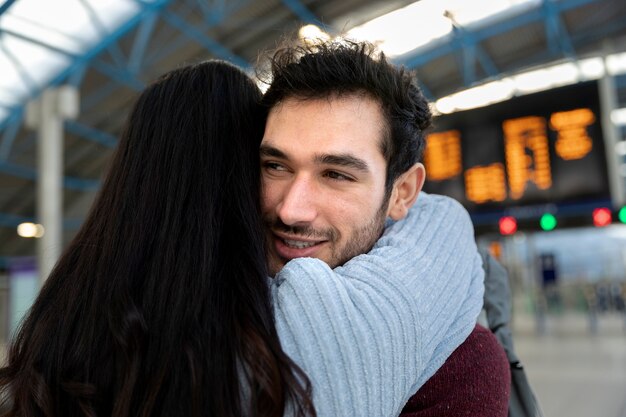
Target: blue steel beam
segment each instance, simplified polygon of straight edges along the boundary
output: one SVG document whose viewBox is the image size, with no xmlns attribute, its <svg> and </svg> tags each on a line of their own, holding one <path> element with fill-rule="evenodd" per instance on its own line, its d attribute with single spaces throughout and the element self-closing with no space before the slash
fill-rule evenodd
<svg viewBox="0 0 626 417">
<path fill-rule="evenodd" d="M 559 37 L 559 24 L 558 19 L 554 16 L 554 12 L 549 11 L 549 3 L 544 0 L 543 3 L 543 7 L 545 14 L 544 20 L 545 22 L 545 29 L 547 46 L 549 51 L 553 54 L 557 54 L 561 49 Z"/>
<path fill-rule="evenodd" d="M 550 51 L 554 54 L 561 52 L 565 57 L 574 58 L 575 52 L 571 39 L 562 21 L 559 10 L 557 9 L 553 0 L 543 0 L 542 7 L 544 14 L 545 28 L 548 47 Z"/>
<path fill-rule="evenodd" d="M 452 22 L 452 31 L 450 43 L 453 47 L 455 51 L 454 58 L 457 63 L 458 68 L 462 68 L 462 76 L 464 85 L 468 86 L 474 83 L 476 79 L 475 65 L 476 63 L 476 46 L 470 34 L 465 32 L 457 23 L 451 14 L 443 14 Z"/>
<path fill-rule="evenodd" d="M 124 84 L 135 90 L 141 90 L 145 87 L 143 84 L 126 71 L 117 69 L 101 61 L 94 60 L 92 63 L 93 67 L 104 75 L 122 84 Z M 17 38 L 42 47 L 46 49 L 62 55 L 70 59 L 75 60 L 81 59 L 79 55 L 75 53 L 44 42 L 40 40 L 32 38 L 23 34 L 14 32 L 9 30 L 0 29 L 0 33 L 6 33 Z M 86 64 L 81 67 L 77 67 L 71 76 L 72 80 L 70 83 L 74 85 L 80 84 L 84 75 L 86 68 Z"/>
<path fill-rule="evenodd" d="M 462 65 L 464 82 L 465 86 L 471 86 L 476 80 L 476 73 L 475 66 L 477 62 L 479 63 L 488 77 L 495 77 L 499 72 L 494 62 L 470 32 L 466 31 L 464 27 L 458 26 L 453 20 L 453 35 L 455 39 L 454 43 L 455 47 L 461 50 L 463 61 Z"/>
<path fill-rule="evenodd" d="M 0 161 L 8 160 L 10 155 L 12 146 L 21 125 L 22 113 L 17 114 L 12 116 L 11 123 L 7 127 L 4 132 L 0 146 Z"/>
<path fill-rule="evenodd" d="M 205 0 L 195 0 L 196 3 L 200 8 L 204 16 L 204 21 L 209 25 L 215 25 L 224 20 L 225 13 L 225 4 L 224 0 L 213 1 L 213 7 L 209 7 L 209 6 Z"/>
<path fill-rule="evenodd" d="M 31 168 L 9 162 L 8 158 L 14 136 L 13 129 L 19 129 L 21 117 L 9 124 L 5 131 L 3 141 L 0 145 L 0 172 L 9 175 L 33 181 L 36 181 L 37 171 Z M 115 147 L 117 142 L 117 138 L 107 133 L 85 125 L 75 121 L 64 121 L 65 129 L 69 132 L 102 145 L 109 148 Z M 66 188 L 74 190 L 87 191 L 96 189 L 100 186 L 98 180 L 85 179 L 76 177 L 65 177 L 63 183 Z M 7 135 L 13 135 L 8 138 Z"/>
<path fill-rule="evenodd" d="M 499 70 L 491 58 L 488 54 L 483 48 L 478 45 L 476 52 L 476 57 L 487 75 L 487 76 L 491 77 L 495 77 L 499 74 Z"/>
<path fill-rule="evenodd" d="M 444 15 L 450 20 L 453 26 L 453 33 L 455 46 L 464 50 L 469 49 L 464 61 L 466 85 L 472 84 L 475 80 L 475 63 L 478 62 L 489 77 L 494 77 L 500 72 L 492 59 L 480 44 L 480 41 L 476 40 L 472 33 L 467 31 L 465 28 L 458 24 L 451 13 L 447 12 Z"/>
<path fill-rule="evenodd" d="M 117 143 L 117 138 L 111 134 L 80 123 L 72 120 L 68 120 L 64 122 L 64 126 L 67 131 L 71 133 L 100 144 L 109 148 L 114 148 Z"/>
<path fill-rule="evenodd" d="M 516 16 L 504 21 L 490 25 L 477 31 L 478 35 L 476 40 L 480 41 L 528 24 L 535 23 L 544 19 L 544 13 L 539 7 L 528 12 Z M 566 1 L 555 3 L 556 10 L 560 13 L 575 9 L 598 2 L 598 0 L 569 0 Z"/>
<path fill-rule="evenodd" d="M 146 17 L 139 27 L 135 36 L 128 62 L 128 68 L 130 72 L 136 76 L 140 72 L 146 49 L 157 22 L 159 15 L 159 11 L 153 11 L 146 16 Z"/>
<path fill-rule="evenodd" d="M 478 42 L 474 39 L 473 35 L 457 24 L 454 20 L 452 16 L 447 16 L 453 24 L 451 37 L 449 43 L 451 49 L 454 53 L 454 57 L 457 62 L 458 67 L 462 69 L 463 82 L 465 86 L 470 86 L 477 80 L 476 71 L 476 63 L 479 63 L 489 78 L 497 75 L 498 71 L 494 63 Z"/>
<path fill-rule="evenodd" d="M 186 34 L 182 33 L 172 41 L 164 45 L 150 54 L 146 59 L 146 65 L 150 65 L 157 62 L 165 57 L 169 55 L 189 42 L 189 38 Z"/>
<path fill-rule="evenodd" d="M 0 161 L 0 172 L 12 176 L 28 180 L 35 181 L 37 180 L 37 172 L 35 169 L 6 161 Z M 65 176 L 63 179 L 63 184 L 65 188 L 78 191 L 90 191 L 97 190 L 100 185 L 100 180 L 86 179 L 69 176 Z"/>
<path fill-rule="evenodd" d="M 37 177 L 37 173 L 34 169 L 6 161 L 0 161 L 0 172 L 12 176 L 28 180 L 35 181 Z"/>
<path fill-rule="evenodd" d="M 624 74 L 619 74 L 614 77 L 614 81 L 616 88 L 620 89 L 625 88 L 626 88 L 626 75 Z"/>
<path fill-rule="evenodd" d="M 19 39 L 44 48 L 64 56 L 71 59 L 76 59 L 80 56 L 78 54 L 59 47 L 45 42 L 39 39 L 36 39 L 21 33 L 6 29 L 2 28 L 4 29 L 0 29 L 0 34 L 7 34 L 14 37 Z"/>
<path fill-rule="evenodd" d="M 397 58 L 396 61 L 410 68 L 420 67 L 442 56 L 453 53 L 458 50 L 458 46 L 447 40 L 442 40 L 437 42 L 437 46 L 429 48 L 424 48 L 415 54 L 409 53 L 406 54 Z"/>
<path fill-rule="evenodd" d="M 250 63 L 238 56 L 227 48 L 190 24 L 176 14 L 170 11 L 167 11 L 162 14 L 162 19 L 170 25 L 201 45 L 209 52 L 217 57 L 227 60 L 244 69 L 249 70 L 251 67 Z"/>
<path fill-rule="evenodd" d="M 467 87 L 471 86 L 476 80 L 476 73 L 475 69 L 476 57 L 476 44 L 467 43 L 462 50 L 461 48 L 463 67 L 463 75 L 464 85 Z"/>
<path fill-rule="evenodd" d="M 167 33 L 167 37 L 161 33 L 156 33 L 151 41 L 156 45 L 160 46 L 157 48 L 153 48 L 150 53 L 145 57 L 145 66 L 155 62 L 153 58 L 155 55 L 159 55 L 160 57 L 168 55 L 177 49 L 170 49 L 170 45 L 176 42 L 170 42 L 172 35 Z M 192 4 L 190 0 L 177 2 L 177 12 L 179 17 L 186 19 L 193 14 L 197 14 L 197 4 Z M 188 36 L 179 34 L 179 38 L 182 38 L 186 41 L 188 41 Z M 181 46 L 180 43 L 177 48 Z"/>
<path fill-rule="evenodd" d="M 0 213 L 0 227 L 4 227 L 9 228 L 16 227 L 20 224 L 26 222 L 35 222 L 36 220 L 35 216 L 23 216 L 5 213 Z M 74 230 L 78 228 L 83 223 L 83 219 L 67 218 L 63 220 L 63 225 L 64 229 L 69 230 Z"/>
<path fill-rule="evenodd" d="M 146 58 L 146 65 L 151 65 L 157 62 L 183 46 L 189 42 L 189 38 L 186 34 L 182 33 L 171 41 L 163 40 L 163 44 Z M 224 9 L 224 13 L 221 17 L 223 20 L 249 2 L 249 0 L 240 0 L 238 1 L 229 1 Z M 178 11 L 178 16 L 185 20 L 191 13 L 196 12 L 196 5 L 189 1 L 182 3 L 184 9 Z M 205 29 L 208 29 L 220 22 L 219 20 L 214 23 L 206 22 Z M 197 0 L 198 2 L 202 2 L 204 0 Z"/>
<path fill-rule="evenodd" d="M 88 1 L 80 0 L 81 4 L 86 11 L 88 15 L 91 22 L 98 32 L 103 39 L 109 35 L 107 30 L 105 26 L 102 22 L 98 15 Z M 113 59 L 117 66 L 124 66 L 127 61 L 117 43 L 118 42 L 112 42 L 106 49 L 109 53 Z"/>
<path fill-rule="evenodd" d="M 136 78 L 130 71 L 125 68 L 116 68 L 98 59 L 93 59 L 91 63 L 92 68 L 115 81 L 136 91 L 142 91 L 145 87 L 144 83 Z"/>
<path fill-rule="evenodd" d="M 121 37 L 138 25 L 151 11 L 160 10 L 167 6 L 173 0 L 156 0 L 149 3 L 142 3 L 143 7 L 140 12 L 121 25 L 106 38 L 102 39 L 82 55 L 76 59 L 67 67 L 56 75 L 48 85 L 53 86 L 60 84 L 76 71 L 80 69 L 83 65 L 87 64 L 106 49 L 111 44 L 115 42 Z M 7 123 L 8 118 L 0 121 L 0 131 L 4 130 Z M 31 98 L 37 96 L 43 88 L 31 93 Z M 19 108 L 14 108 L 11 112 L 16 113 L 23 105 Z"/>
<path fill-rule="evenodd" d="M 127 59 L 122 52 L 118 44 L 117 43 L 113 43 L 108 49 L 107 47 L 107 51 L 112 58 L 116 65 L 120 67 L 124 67 L 126 66 L 128 61 Z"/>
<path fill-rule="evenodd" d="M 157 20 L 164 9 L 162 8 L 153 11 L 146 16 L 138 30 L 134 41 L 129 60 L 128 66 L 128 70 L 136 77 L 142 66 L 149 66 L 181 47 L 189 41 L 189 37 L 184 34 L 179 35 L 175 40 L 166 45 L 159 46 L 155 53 L 144 58 L 147 46 L 151 39 L 150 38 Z M 110 81 L 90 93 L 81 100 L 81 111 L 88 112 L 100 102 L 117 90 L 119 84 L 114 81 Z M 179 15 L 184 19 L 193 11 L 194 6 L 190 6 L 179 12 Z M 146 4 L 140 0 L 136 0 L 140 4 Z"/>
<path fill-rule="evenodd" d="M 100 180 L 89 179 L 67 176 L 63 178 L 63 184 L 64 188 L 71 190 L 82 191 L 95 191 L 99 189 L 101 184 Z"/>
<path fill-rule="evenodd" d="M 571 35 L 573 44 L 583 43 L 587 43 L 600 40 L 616 32 L 618 32 L 626 28 L 626 20 L 622 18 L 622 20 L 614 22 L 592 30 L 591 33 L 574 33 Z M 538 53 L 527 57 L 517 63 L 518 67 L 525 67 L 536 64 L 539 62 L 544 62 L 552 57 L 547 50 L 543 50 Z"/>
<path fill-rule="evenodd" d="M 16 0 L 7 0 L 1 5 L 0 6 L 0 16 L 6 12 Z"/>
<path fill-rule="evenodd" d="M 545 14 L 541 8 L 536 8 L 516 16 L 490 25 L 479 29 L 471 30 L 465 30 L 466 34 L 470 34 L 477 43 L 500 34 L 508 32 L 516 28 L 545 20 Z M 431 45 L 406 54 L 397 60 L 410 68 L 420 67 L 431 61 L 447 54 L 456 52 L 461 46 L 450 42 L 450 38 L 446 38 L 435 42 Z M 555 3 L 554 5 L 557 11 L 561 13 L 597 2 L 599 0 L 568 0 L 570 1 Z"/>
<path fill-rule="evenodd" d="M 306 23 L 316 25 L 328 33 L 334 33 L 334 30 L 329 26 L 324 23 L 312 12 L 298 0 L 282 0 L 283 4 L 288 8 L 301 20 Z"/>
<path fill-rule="evenodd" d="M 142 82 L 135 77 L 133 73 L 123 69 L 117 69 L 105 63 L 97 60 L 92 61 L 93 68 L 97 70 L 104 75 L 112 79 L 117 83 L 125 85 L 136 91 L 141 91 L 145 86 Z M 54 46 L 46 44 L 41 41 L 11 32 L 6 32 L 11 35 L 54 51 L 71 59 L 76 59 L 77 55 L 70 52 Z M 77 67 L 73 74 L 69 75 L 69 85 L 79 86 L 83 79 L 87 68 L 87 62 L 81 67 Z M 37 87 L 24 68 L 18 68 L 18 72 L 24 77 L 24 82 L 33 90 L 37 90 Z M 11 56 L 9 51 L 5 51 L 10 58 Z M 15 65 L 20 64 L 17 61 Z"/>
<path fill-rule="evenodd" d="M 20 224 L 26 222 L 34 222 L 34 217 L 26 216 L 22 216 L 4 213 L 0 213 L 0 227 L 5 227 L 7 228 L 16 227 Z"/>
<path fill-rule="evenodd" d="M 87 68 L 86 64 L 80 68 L 79 68 L 70 76 L 67 83 L 77 88 L 79 88 L 83 81 L 86 74 Z"/>
</svg>

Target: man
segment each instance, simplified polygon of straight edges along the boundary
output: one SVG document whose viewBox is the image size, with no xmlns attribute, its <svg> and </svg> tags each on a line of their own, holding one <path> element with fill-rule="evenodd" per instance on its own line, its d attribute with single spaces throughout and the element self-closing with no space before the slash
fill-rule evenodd
<svg viewBox="0 0 626 417">
<path fill-rule="evenodd" d="M 332 267 L 341 266 L 352 258 L 369 251 L 383 232 L 387 218 L 397 221 L 405 217 L 421 191 L 425 178 L 425 168 L 420 162 L 425 145 L 424 133 L 431 123 L 430 107 L 407 71 L 389 64 L 368 45 L 344 41 L 281 49 L 272 59 L 272 82 L 264 97 L 269 113 L 261 147 L 262 209 L 267 228 L 269 265 L 272 273 L 277 273 L 291 258 L 317 257 Z M 440 415 L 506 416 L 510 379 L 506 357 L 492 334 L 478 326 L 464 344 L 455 351 L 446 364 L 408 403 L 403 413 L 413 416 Z"/>
</svg>

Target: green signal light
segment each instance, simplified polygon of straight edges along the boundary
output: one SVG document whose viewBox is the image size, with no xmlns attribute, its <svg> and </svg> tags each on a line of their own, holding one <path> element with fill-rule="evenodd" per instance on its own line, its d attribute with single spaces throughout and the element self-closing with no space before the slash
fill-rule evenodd
<svg viewBox="0 0 626 417">
<path fill-rule="evenodd" d="M 621 223 L 626 223 L 626 206 L 620 209 L 618 213 L 618 217 Z"/>
<path fill-rule="evenodd" d="M 540 226 L 542 230 L 546 231 L 550 231 L 556 228 L 557 224 L 557 221 L 555 216 L 551 214 L 547 213 L 543 215 L 542 216 L 540 220 Z M 626 213 L 625 211 L 625 215 L 626 217 Z"/>
</svg>

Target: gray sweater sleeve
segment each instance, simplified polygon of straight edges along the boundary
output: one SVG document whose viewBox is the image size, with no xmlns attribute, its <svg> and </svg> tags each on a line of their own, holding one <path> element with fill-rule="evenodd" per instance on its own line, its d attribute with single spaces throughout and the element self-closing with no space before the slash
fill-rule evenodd
<svg viewBox="0 0 626 417">
<path fill-rule="evenodd" d="M 369 253 L 357 257 L 333 271 L 321 260 L 308 258 L 292 259 L 271 283 L 277 329 L 284 350 L 307 374 L 313 385 L 313 398 L 318 416 L 397 416 L 408 399 L 439 367 L 472 330 L 482 306 L 483 286 L 483 271 L 474 240 L 473 229 L 467 212 L 455 201 L 445 197 L 421 194 L 405 220 L 392 224 Z"/>
</svg>

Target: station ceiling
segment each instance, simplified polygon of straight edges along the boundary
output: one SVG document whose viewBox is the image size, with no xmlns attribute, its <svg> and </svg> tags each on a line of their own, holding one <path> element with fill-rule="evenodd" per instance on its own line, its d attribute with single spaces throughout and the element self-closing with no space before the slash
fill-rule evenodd
<svg viewBox="0 0 626 417">
<path fill-rule="evenodd" d="M 407 0 L 163 0 L 145 1 L 135 0 L 137 12 L 116 28 L 97 39 L 87 51 L 65 55 L 68 64 L 49 80 L 48 85 L 73 84 L 80 90 L 81 111 L 77 120 L 66 122 L 64 162 L 64 210 L 65 240 L 69 240 L 80 225 L 93 199 L 131 103 L 145 85 L 162 73 L 181 65 L 214 57 L 225 59 L 252 70 L 261 51 L 270 49 L 286 36 L 294 36 L 298 28 L 305 24 L 317 24 L 332 33 L 338 33 L 414 2 Z M 544 65 L 626 51 L 626 2 L 619 0 L 538 0 L 532 7 L 481 26 L 469 27 L 458 26 L 449 35 L 393 59 L 397 62 L 415 69 L 424 92 L 434 100 L 483 82 Z M 16 226 L 23 221 L 33 221 L 35 217 L 36 133 L 24 127 L 24 107 L 29 98 L 35 98 L 47 85 L 38 85 L 19 103 L 4 106 L 4 117 L 0 119 L 0 266 L 10 257 L 35 255 L 34 240 L 17 237 Z M 0 5 L 0 44 L 12 34 L 2 26 L 3 17 L 21 0 L 9 0 Z M 30 39 L 34 43 L 46 47 L 45 41 Z M 430 24 L 418 19 L 415 27 Z M 87 0 L 75 0 L 86 5 Z"/>
</svg>

